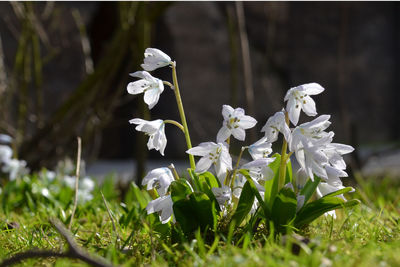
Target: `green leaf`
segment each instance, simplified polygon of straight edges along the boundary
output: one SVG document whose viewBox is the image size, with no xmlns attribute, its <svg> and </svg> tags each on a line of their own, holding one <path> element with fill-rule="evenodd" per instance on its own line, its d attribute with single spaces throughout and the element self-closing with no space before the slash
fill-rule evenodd
<svg viewBox="0 0 400 267">
<path fill-rule="evenodd" d="M 277 231 L 281 232 L 285 232 L 286 228 L 294 218 L 296 216 L 297 200 L 295 193 L 289 188 L 283 187 L 279 192 L 276 197 L 272 208 L 271 217 Z"/>
<path fill-rule="evenodd" d="M 252 179 L 249 174 L 247 170 L 242 169 L 242 170 L 239 171 L 241 174 L 245 176 L 250 185 L 253 192 L 264 212 L 265 217 L 268 218 L 270 217 L 270 211 L 261 196 Z"/>
<path fill-rule="evenodd" d="M 313 181 L 310 179 L 308 179 L 308 180 L 303 188 L 300 193 L 300 195 L 304 195 L 305 199 L 304 200 L 304 206 L 312 196 L 314 193 L 321 179 L 319 177 L 315 176 L 314 177 L 314 181 Z"/>
<path fill-rule="evenodd" d="M 351 200 L 346 202 L 342 199 L 337 197 L 331 196 L 326 196 L 324 197 L 309 203 L 304 206 L 298 213 L 294 222 L 294 226 L 297 228 L 300 228 L 310 223 L 326 212 L 337 209 L 345 207 L 350 207 L 359 204 L 359 200 Z"/>
<path fill-rule="evenodd" d="M 251 209 L 254 202 L 255 196 L 255 195 L 248 181 L 244 184 L 244 185 L 242 189 L 238 205 L 233 216 L 232 215 L 231 223 L 233 223 L 237 226 L 239 226 L 244 219 L 249 213 Z"/>
<path fill-rule="evenodd" d="M 209 172 L 205 172 L 201 174 L 199 174 L 199 179 L 205 179 L 210 187 L 211 188 L 217 187 L 221 187 L 220 181 L 211 173 Z"/>
<path fill-rule="evenodd" d="M 345 188 L 332 192 L 324 196 L 323 198 L 325 197 L 329 197 L 336 196 L 346 193 L 347 193 L 353 190 L 353 188 L 351 187 L 345 187 Z"/>
<path fill-rule="evenodd" d="M 207 195 L 201 192 L 193 192 L 186 198 L 174 202 L 173 207 L 174 213 L 176 220 L 179 224 L 186 235 L 191 235 L 198 227 L 202 231 L 209 227 L 213 227 L 216 223 L 216 216 L 215 207 L 210 200 Z"/>
<path fill-rule="evenodd" d="M 186 180 L 180 179 L 182 180 L 178 180 L 174 181 L 170 184 L 171 196 L 173 202 L 176 202 L 182 199 L 185 199 L 188 195 L 192 193 L 192 191 L 188 184 L 187 184 Z"/>
<path fill-rule="evenodd" d="M 272 156 L 276 158 L 274 162 L 272 162 L 269 166 L 274 173 L 274 177 L 270 180 L 265 182 L 265 201 L 267 206 L 269 210 L 272 210 L 273 203 L 278 191 L 279 170 L 281 158 L 280 154 L 276 153 L 276 154 Z"/>
</svg>

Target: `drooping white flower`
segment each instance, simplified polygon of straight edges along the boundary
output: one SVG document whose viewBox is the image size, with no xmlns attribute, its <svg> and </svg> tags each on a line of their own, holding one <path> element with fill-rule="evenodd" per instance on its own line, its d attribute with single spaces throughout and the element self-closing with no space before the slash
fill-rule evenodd
<svg viewBox="0 0 400 267">
<path fill-rule="evenodd" d="M 217 176 L 222 183 L 224 182 L 225 176 L 228 170 L 232 170 L 232 160 L 227 147 L 226 143 L 219 143 L 217 144 L 213 142 L 206 142 L 199 144 L 199 146 L 194 147 L 186 151 L 189 154 L 196 156 L 201 156 L 202 158 L 197 162 L 195 172 L 202 173 L 206 171 L 214 164 Z"/>
<path fill-rule="evenodd" d="M 251 177 L 256 184 L 257 188 L 259 184 L 263 189 L 263 182 L 269 180 L 273 178 L 274 174 L 272 170 L 269 166 L 269 164 L 270 164 L 276 160 L 276 158 L 261 158 L 247 163 L 242 166 L 241 165 L 241 169 L 247 169 L 249 172 L 250 177 Z"/>
<path fill-rule="evenodd" d="M 9 146 L 5 145 L 0 145 L 0 163 L 2 163 L 6 162 L 10 160 L 12 156 L 12 150 Z"/>
<path fill-rule="evenodd" d="M 245 130 L 251 128 L 255 126 L 257 122 L 252 116 L 245 115 L 245 111 L 241 108 L 234 109 L 228 105 L 223 105 L 222 114 L 224 119 L 222 128 L 219 131 L 217 135 L 217 142 L 223 142 L 226 140 L 232 135 L 237 139 L 241 141 L 245 141 Z"/>
<path fill-rule="evenodd" d="M 155 48 L 147 48 L 144 54 L 145 58 L 144 59 L 144 63 L 140 65 L 144 70 L 148 71 L 152 71 L 158 68 L 160 68 L 168 65 L 172 63 L 170 57 L 166 54 L 160 50 Z"/>
<path fill-rule="evenodd" d="M 269 118 L 264 126 L 261 130 L 261 132 L 265 132 L 265 135 L 270 143 L 275 142 L 278 138 L 278 133 L 280 132 L 284 135 L 285 139 L 289 142 L 291 133 L 289 128 L 285 120 L 285 114 L 282 112 L 276 112 L 273 116 Z"/>
<path fill-rule="evenodd" d="M 160 221 L 164 224 L 168 222 L 171 218 L 173 214 L 173 202 L 171 198 L 171 195 L 166 195 L 153 200 L 149 202 L 146 208 L 147 212 L 147 214 L 158 212 L 159 214 Z"/>
<path fill-rule="evenodd" d="M 251 156 L 253 159 L 254 160 L 262 158 L 267 158 L 272 152 L 272 147 L 271 149 L 272 144 L 269 142 L 267 137 L 264 137 L 259 140 L 248 147 L 248 151 Z"/>
<path fill-rule="evenodd" d="M 161 167 L 163 168 L 158 168 L 151 171 L 144 177 L 142 181 L 142 185 L 147 185 L 147 190 L 151 190 L 151 189 L 155 188 L 160 196 L 165 196 L 167 192 L 170 185 L 174 179 L 173 175 L 170 169 L 166 167 Z"/>
<path fill-rule="evenodd" d="M 160 95 L 164 89 L 163 81 L 159 79 L 152 76 L 146 71 L 138 71 L 130 74 L 130 76 L 134 77 L 141 78 L 141 79 L 134 82 L 130 82 L 127 87 L 128 93 L 134 95 L 144 93 L 144 101 L 149 107 L 151 109 L 158 103 Z"/>
<path fill-rule="evenodd" d="M 213 188 L 211 189 L 221 209 L 223 210 L 230 205 L 231 205 L 232 195 L 232 193 L 231 188 L 225 185 L 224 185 L 220 188 Z"/>
<path fill-rule="evenodd" d="M 323 151 L 327 156 L 329 160 L 329 163 L 335 168 L 342 170 L 346 169 L 346 164 L 342 156 L 342 155 L 350 153 L 355 150 L 354 149 L 353 147 L 348 145 L 336 143 L 330 143 L 324 147 Z"/>
<path fill-rule="evenodd" d="M 304 170 L 308 177 L 312 180 L 314 179 L 313 173 L 323 179 L 328 179 L 326 170 L 324 166 L 328 163 L 328 158 L 321 150 L 322 144 L 319 146 L 307 141 L 300 144 L 304 145 L 296 147 L 295 154 L 297 161 L 302 169 Z"/>
<path fill-rule="evenodd" d="M 136 118 L 129 121 L 132 124 L 137 124 L 135 130 L 143 132 L 149 136 L 149 140 L 148 141 L 147 146 L 149 150 L 154 149 L 160 152 L 160 154 L 164 156 L 164 151 L 167 143 L 167 139 L 165 133 L 165 125 L 163 121 L 164 120 L 159 120 L 147 121 L 142 119 Z"/>
<path fill-rule="evenodd" d="M 289 89 L 284 99 L 286 101 L 288 101 L 286 109 L 288 113 L 290 121 L 296 126 L 298 122 L 300 113 L 301 109 L 309 116 L 314 116 L 317 114 L 314 100 L 309 95 L 316 95 L 321 93 L 325 90 L 322 86 L 317 83 L 308 83 L 310 84 L 305 84 Z"/>
</svg>

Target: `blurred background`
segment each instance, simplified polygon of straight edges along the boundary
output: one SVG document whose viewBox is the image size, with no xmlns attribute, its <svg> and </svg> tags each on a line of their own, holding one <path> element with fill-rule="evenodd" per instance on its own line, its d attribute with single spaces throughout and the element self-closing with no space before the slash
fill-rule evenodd
<svg viewBox="0 0 400 267">
<path fill-rule="evenodd" d="M 178 76 L 193 146 L 205 141 L 214 141 L 222 122 L 221 110 L 223 104 L 241 107 L 258 120 L 257 129 L 248 132 L 248 138 L 244 145 L 250 144 L 262 136 L 259 132 L 269 116 L 282 109 L 284 93 L 291 87 L 310 82 L 320 83 L 326 90 L 315 98 L 318 114 L 331 114 L 332 130 L 336 133 L 334 141 L 349 144 L 357 149 L 348 159 L 351 172 L 360 170 L 366 175 L 387 174 L 400 176 L 400 102 L 400 4 L 396 2 L 302 2 L 54 2 L 0 2 L 0 132 L 14 137 L 13 147 L 19 158 L 27 160 L 30 169 L 51 168 L 66 157 L 76 158 L 76 137 L 81 135 L 83 157 L 93 172 L 124 171 L 128 177 L 142 177 L 152 161 L 182 162 L 186 160 L 184 136 L 172 126 L 166 127 L 168 142 L 164 158 L 156 151 L 146 151 L 147 138 L 127 122 L 133 118 L 179 120 L 174 95 L 168 88 L 162 93 L 159 103 L 149 112 L 141 97 L 127 94 L 126 85 L 133 80 L 128 74 L 141 69 L 145 47 L 159 48 L 177 61 Z M 170 69 L 165 68 L 154 71 L 153 76 L 171 81 Z M 310 119 L 302 115 L 300 122 Z M 234 146 L 239 147 L 242 143 L 236 142 Z"/>
</svg>

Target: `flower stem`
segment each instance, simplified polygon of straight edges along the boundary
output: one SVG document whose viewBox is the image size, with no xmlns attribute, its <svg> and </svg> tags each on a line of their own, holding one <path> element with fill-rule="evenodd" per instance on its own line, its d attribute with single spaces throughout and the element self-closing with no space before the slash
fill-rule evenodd
<svg viewBox="0 0 400 267">
<path fill-rule="evenodd" d="M 234 169 L 230 183 L 230 185 L 233 191 L 233 189 L 234 182 L 237 172 L 238 168 L 242 155 L 244 151 L 244 150 L 248 148 L 247 146 L 243 147 L 242 147 L 236 163 L 236 165 Z"/>
<path fill-rule="evenodd" d="M 185 133 L 184 127 L 178 122 L 173 120 L 164 120 L 165 125 L 166 124 L 169 123 L 167 124 L 172 124 L 176 126 L 184 133 Z"/>
<path fill-rule="evenodd" d="M 286 177 L 286 170 L 287 160 L 289 157 L 287 154 L 287 142 L 285 138 L 283 138 L 283 142 L 281 154 L 281 159 L 279 171 L 278 190 L 280 190 L 284 185 Z M 285 120 L 287 125 L 289 125 L 289 121 L 288 112 L 285 112 Z"/>
<path fill-rule="evenodd" d="M 174 89 L 175 94 L 178 108 L 181 120 L 182 125 L 184 129 L 184 132 L 187 145 L 187 148 L 190 149 L 192 148 L 191 141 L 188 128 L 184 111 L 183 105 L 180 94 L 179 88 L 176 71 L 176 63 L 175 61 L 171 63 L 172 67 L 172 74 Z M 189 155 L 189 159 L 191 168 L 195 170 L 195 165 L 194 156 L 190 154 Z"/>
</svg>

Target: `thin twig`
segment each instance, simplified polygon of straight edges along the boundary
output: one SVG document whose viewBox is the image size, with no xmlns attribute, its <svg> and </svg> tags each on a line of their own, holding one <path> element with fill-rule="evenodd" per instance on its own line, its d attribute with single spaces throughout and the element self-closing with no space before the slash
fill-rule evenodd
<svg viewBox="0 0 400 267">
<path fill-rule="evenodd" d="M 29 250 L 19 253 L 15 254 L 11 257 L 1 262 L 0 267 L 3 267 L 12 265 L 17 264 L 26 259 L 33 258 L 50 258 L 48 257 L 64 258 L 79 259 L 93 266 L 104 267 L 112 267 L 113 265 L 100 256 L 95 256 L 91 255 L 78 245 L 75 241 L 71 233 L 58 219 L 53 218 L 49 220 L 56 229 L 64 238 L 68 244 L 68 250 L 65 252 L 58 252 L 50 250 Z"/>
<path fill-rule="evenodd" d="M 79 181 L 80 170 L 81 154 L 81 138 L 79 137 L 77 137 L 78 148 L 77 149 L 77 159 L 76 170 L 75 189 L 75 193 L 74 204 L 73 209 L 71 215 L 71 219 L 68 227 L 69 231 L 71 228 L 74 216 L 77 206 L 78 199 Z"/>
<path fill-rule="evenodd" d="M 117 238 L 116 243 L 118 246 L 118 241 L 120 241 L 120 238 L 117 230 L 116 225 L 112 216 L 111 211 L 108 205 L 103 193 L 101 192 L 103 191 L 100 191 L 101 195 L 107 211 L 109 216 L 112 223 L 113 229 L 115 233 Z"/>
</svg>

